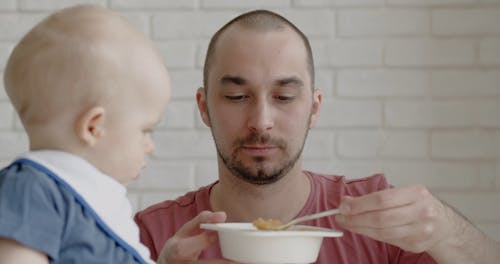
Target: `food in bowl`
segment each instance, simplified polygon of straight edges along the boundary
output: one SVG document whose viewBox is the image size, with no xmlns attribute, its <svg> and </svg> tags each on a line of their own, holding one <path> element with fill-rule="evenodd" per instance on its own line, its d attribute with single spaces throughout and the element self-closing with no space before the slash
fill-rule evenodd
<svg viewBox="0 0 500 264">
<path fill-rule="evenodd" d="M 272 219 L 268 219 L 258 218 L 252 222 L 253 226 L 260 230 L 281 230 L 278 228 L 284 225 L 280 220 Z"/>
<path fill-rule="evenodd" d="M 316 261 L 324 237 L 338 237 L 342 236 L 342 232 L 335 230 L 317 227 L 301 225 L 292 226 L 290 229 L 278 231 L 259 230 L 251 223 L 219 223 L 217 224 L 202 224 L 201 228 L 209 230 L 214 230 L 218 232 L 220 247 L 224 258 L 241 263 L 252 264 L 267 264 L 290 263 L 299 264 L 312 263 Z"/>
</svg>

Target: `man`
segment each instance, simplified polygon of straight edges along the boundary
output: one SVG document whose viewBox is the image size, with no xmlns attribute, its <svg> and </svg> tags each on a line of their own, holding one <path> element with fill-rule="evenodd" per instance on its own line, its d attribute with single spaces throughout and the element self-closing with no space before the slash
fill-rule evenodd
<svg viewBox="0 0 500 264">
<path fill-rule="evenodd" d="M 204 87 L 197 90 L 196 98 L 203 122 L 211 129 L 218 154 L 219 181 L 172 201 L 166 201 L 138 213 L 135 218 L 141 230 L 141 240 L 151 249 L 153 258 L 157 257 L 166 242 L 170 250 L 167 258 L 172 262 L 217 258 L 221 257 L 214 235 L 199 229 L 199 223 L 224 221 L 233 222 L 248 222 L 260 217 L 287 221 L 298 216 L 339 207 L 341 215 L 310 221 L 305 224 L 345 230 L 343 238 L 326 238 L 316 263 L 479 263 L 493 263 L 500 255 L 500 246 L 485 236 L 450 208 L 437 199 L 422 185 L 391 189 L 383 175 L 374 175 L 367 178 L 349 181 L 342 177 L 321 175 L 303 170 L 301 153 L 309 129 L 314 126 L 318 117 L 322 98 L 320 91 L 314 88 L 314 69 L 310 45 L 303 33 L 283 17 L 268 11 L 259 10 L 243 14 L 223 26 L 213 37 L 209 45 L 204 68 Z M 226 212 L 222 213 L 202 212 L 207 210 Z"/>
</svg>

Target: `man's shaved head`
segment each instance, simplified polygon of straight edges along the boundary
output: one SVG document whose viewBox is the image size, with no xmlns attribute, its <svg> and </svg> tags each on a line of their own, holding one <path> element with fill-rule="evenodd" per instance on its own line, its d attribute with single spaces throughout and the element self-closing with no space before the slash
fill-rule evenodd
<svg viewBox="0 0 500 264">
<path fill-rule="evenodd" d="M 314 65 L 311 47 L 306 35 L 301 31 L 291 22 L 282 16 L 273 12 L 265 10 L 255 10 L 243 14 L 233 19 L 227 23 L 215 33 L 211 39 L 208 47 L 204 65 L 203 81 L 205 89 L 208 89 L 208 81 L 209 73 L 217 51 L 217 43 L 221 35 L 229 28 L 236 25 L 259 32 L 280 31 L 289 28 L 298 34 L 304 45 L 306 51 L 308 68 L 311 80 L 311 86 L 314 90 Z"/>
</svg>

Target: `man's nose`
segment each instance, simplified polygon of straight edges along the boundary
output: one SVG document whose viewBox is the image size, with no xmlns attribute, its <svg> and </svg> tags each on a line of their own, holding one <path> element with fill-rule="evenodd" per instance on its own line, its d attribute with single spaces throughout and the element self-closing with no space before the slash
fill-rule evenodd
<svg viewBox="0 0 500 264">
<path fill-rule="evenodd" d="M 255 100 L 251 107 L 250 111 L 248 114 L 248 127 L 252 132 L 256 132 L 258 133 L 266 131 L 272 129 L 274 125 L 273 108 L 267 100 L 263 98 L 260 98 Z"/>
</svg>

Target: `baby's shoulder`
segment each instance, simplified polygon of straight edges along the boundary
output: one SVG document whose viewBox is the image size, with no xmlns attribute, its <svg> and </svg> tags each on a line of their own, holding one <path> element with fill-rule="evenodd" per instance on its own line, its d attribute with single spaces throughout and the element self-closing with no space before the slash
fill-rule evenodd
<svg viewBox="0 0 500 264">
<path fill-rule="evenodd" d="M 3 168 L 0 172 L 0 188 L 4 189 L 3 185 L 11 185 L 11 186 L 22 190 L 31 189 L 59 189 L 56 183 L 41 171 L 38 170 L 26 164 L 14 163 L 7 167 Z"/>
<path fill-rule="evenodd" d="M 44 173 L 28 165 L 24 164 L 14 163 L 0 171 L 0 199 L 4 200 L 8 200 L 13 203 L 31 202 L 35 205 L 39 206 L 43 204 L 59 209 L 65 202 L 65 195 L 66 196 L 60 186 Z"/>
</svg>

